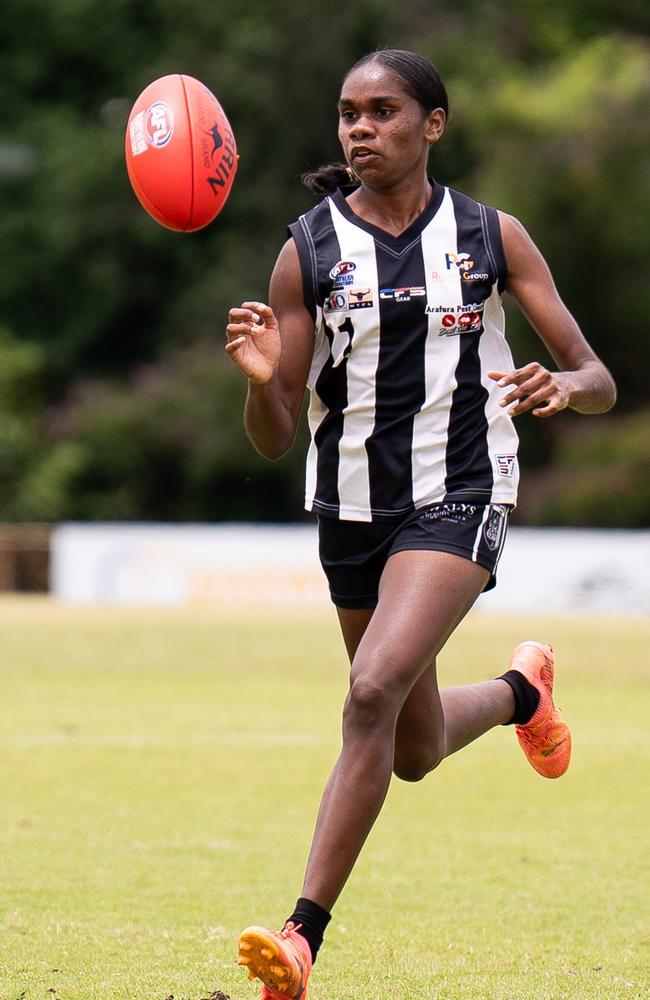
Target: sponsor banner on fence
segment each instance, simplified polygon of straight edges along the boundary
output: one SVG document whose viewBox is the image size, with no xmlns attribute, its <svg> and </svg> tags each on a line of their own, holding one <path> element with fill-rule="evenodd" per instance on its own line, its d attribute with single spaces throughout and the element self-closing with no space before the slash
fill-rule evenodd
<svg viewBox="0 0 650 1000">
<path fill-rule="evenodd" d="M 62 524 L 55 529 L 52 540 L 51 571 L 51 588 L 54 595 L 65 602 L 128 605 L 198 606 L 203 605 L 230 606 L 252 604 L 322 606 L 328 602 L 328 591 L 318 560 L 316 531 L 313 526 L 201 525 L 160 525 L 156 524 L 100 525 Z"/>
<path fill-rule="evenodd" d="M 62 524 L 52 534 L 51 590 L 62 601 L 83 604 L 234 607 L 249 605 L 322 607 L 329 604 L 328 588 L 319 564 L 315 525 L 267 526 L 239 524 L 202 525 L 90 525 Z M 477 610 L 485 612 L 650 614 L 650 531 L 635 531 L 510 528 L 499 566 L 497 588 L 478 599 Z"/>
</svg>

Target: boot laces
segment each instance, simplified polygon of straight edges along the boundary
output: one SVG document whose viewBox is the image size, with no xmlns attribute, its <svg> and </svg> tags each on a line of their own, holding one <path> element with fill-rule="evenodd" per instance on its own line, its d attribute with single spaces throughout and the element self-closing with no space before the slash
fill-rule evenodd
<svg viewBox="0 0 650 1000">
<path fill-rule="evenodd" d="M 294 924 L 294 922 L 289 920 L 285 924 L 281 930 L 280 935 L 285 938 L 289 938 L 293 933 L 298 931 L 302 928 L 302 924 Z"/>
</svg>

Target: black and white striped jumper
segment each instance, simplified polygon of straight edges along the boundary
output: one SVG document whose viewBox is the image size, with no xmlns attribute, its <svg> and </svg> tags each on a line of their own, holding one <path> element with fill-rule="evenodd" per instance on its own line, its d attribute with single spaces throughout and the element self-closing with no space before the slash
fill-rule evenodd
<svg viewBox="0 0 650 1000">
<path fill-rule="evenodd" d="M 307 458 L 305 507 L 323 516 L 364 522 L 388 520 L 441 501 L 515 504 L 518 478 L 517 437 L 511 418 L 497 403 L 504 394 L 486 374 L 491 369 L 509 370 L 515 367 L 505 337 L 501 296 L 506 272 L 497 212 L 456 191 L 435 184 L 432 200 L 419 218 L 402 235 L 395 237 L 355 215 L 344 197 L 351 189 L 338 189 L 288 228 L 298 248 L 306 304 L 315 322 L 315 345 L 308 385 L 311 395 L 309 418 L 312 439 Z"/>
</svg>

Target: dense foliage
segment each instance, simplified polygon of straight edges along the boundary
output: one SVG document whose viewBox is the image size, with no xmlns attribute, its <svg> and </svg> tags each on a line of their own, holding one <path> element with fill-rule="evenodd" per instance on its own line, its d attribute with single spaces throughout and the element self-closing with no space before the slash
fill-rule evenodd
<svg viewBox="0 0 650 1000">
<path fill-rule="evenodd" d="M 5 0 L 0 8 L 0 98 L 4 112 L 0 131 L 0 412 L 0 519 L 283 519 L 301 516 L 303 434 L 292 456 L 275 465 L 256 457 L 240 428 L 244 383 L 222 353 L 226 309 L 247 297 L 265 297 L 268 275 L 289 221 L 313 202 L 297 181 L 301 172 L 337 155 L 335 102 L 341 77 L 354 59 L 383 43 L 418 48 L 437 62 L 450 91 L 453 118 L 431 165 L 436 177 L 521 217 L 548 258 L 562 294 L 619 383 L 621 399 L 614 416 L 578 421 L 569 413 L 546 422 L 520 417 L 524 464 L 532 469 L 519 517 L 541 523 L 650 524 L 647 462 L 650 446 L 644 359 L 648 354 L 647 262 L 650 257 L 650 67 L 648 6 L 638 0 L 622 0 L 615 11 L 604 0 L 497 4 L 488 0 L 394 3 L 384 0 L 359 0 L 332 13 L 322 5 L 284 0 L 242 0 L 238 5 L 200 0 L 118 0 L 108 5 L 92 0 Z M 150 79 L 173 71 L 190 72 L 216 91 L 234 124 L 242 157 L 231 199 L 216 223 L 201 233 L 184 236 L 161 229 L 144 214 L 130 191 L 123 163 L 123 130 L 131 103 Z M 523 319 L 513 311 L 508 330 L 517 363 L 547 356 Z M 580 467 L 580 490 L 565 490 L 567 471 Z M 617 503 L 605 512 L 601 500 L 616 484 Z"/>
</svg>

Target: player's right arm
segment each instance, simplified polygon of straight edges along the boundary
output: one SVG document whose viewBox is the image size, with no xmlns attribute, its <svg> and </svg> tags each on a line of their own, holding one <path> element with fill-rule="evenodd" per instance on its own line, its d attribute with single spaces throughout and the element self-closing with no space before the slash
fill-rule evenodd
<svg viewBox="0 0 650 1000">
<path fill-rule="evenodd" d="M 233 361 L 249 379 L 249 385 L 244 412 L 244 424 L 249 438 L 259 453 L 270 459 L 278 459 L 290 449 L 295 437 L 314 349 L 314 322 L 304 303 L 302 278 L 297 250 L 293 239 L 289 239 L 281 251 L 271 277 L 269 296 L 270 305 L 258 302 L 244 302 L 241 307 L 231 309 L 226 330 L 228 341 L 225 349 Z"/>
</svg>

